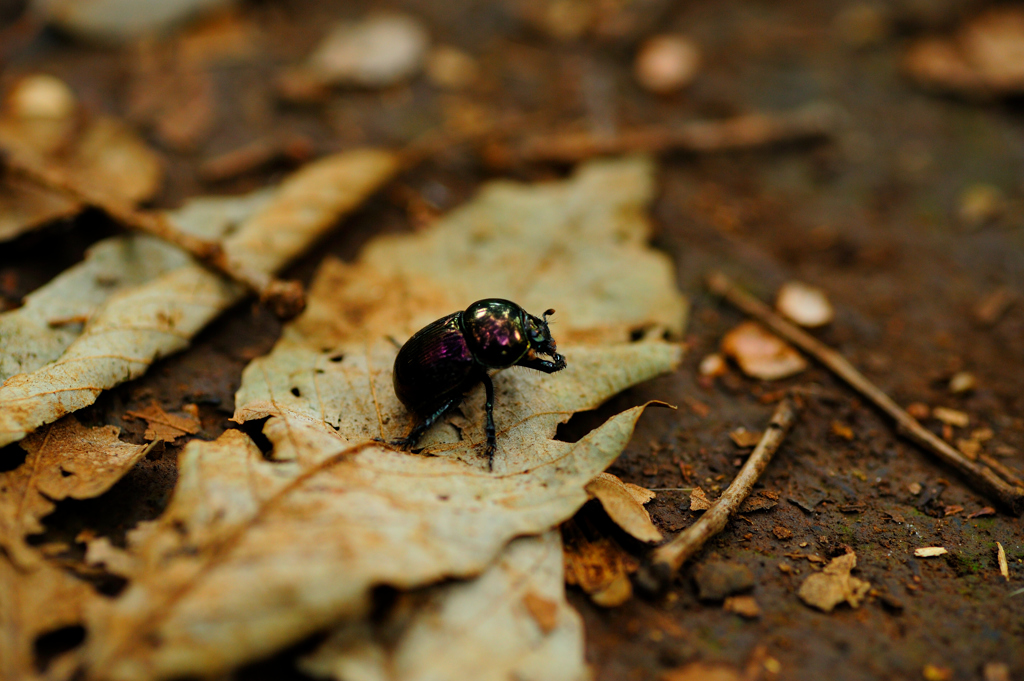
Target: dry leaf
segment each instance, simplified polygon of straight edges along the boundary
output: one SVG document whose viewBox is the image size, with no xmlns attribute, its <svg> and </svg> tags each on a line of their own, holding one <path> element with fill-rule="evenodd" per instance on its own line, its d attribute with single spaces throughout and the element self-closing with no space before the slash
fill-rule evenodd
<svg viewBox="0 0 1024 681">
<path fill-rule="evenodd" d="M 98 190 L 118 201 L 134 203 L 152 198 L 159 189 L 163 179 L 162 161 L 131 128 L 116 119 L 99 116 L 89 117 L 80 111 L 74 95 L 60 80 L 48 75 L 32 75 L 21 79 L 12 88 L 0 117 L 0 148 L 33 158 L 66 176 L 71 182 Z M 0 242 L 55 219 L 72 215 L 83 209 L 80 203 L 57 190 L 45 188 L 12 176 L 0 181 L 0 212 Z"/>
<path fill-rule="evenodd" d="M 384 623 L 395 643 L 385 647 L 364 624 L 354 625 L 362 631 L 340 630 L 300 663 L 303 670 L 312 675 L 343 680 L 366 678 L 408 681 L 451 679 L 472 679 L 476 681 L 503 681 L 514 678 L 524 681 L 581 681 L 590 677 L 582 656 L 583 629 L 579 616 L 565 601 L 562 573 L 561 542 L 557 530 L 539 536 L 516 539 L 508 546 L 496 562 L 476 579 L 429 589 L 424 602 L 418 602 L 409 621 Z"/>
<path fill-rule="evenodd" d="M 615 476 L 607 473 L 601 473 L 585 487 L 587 492 L 599 501 L 607 514 L 622 529 L 640 541 L 651 542 L 661 541 L 663 534 L 656 528 L 643 504 L 654 497 L 654 493 L 635 485 L 628 485 Z"/>
<path fill-rule="evenodd" d="M 193 17 L 197 14 L 232 4 L 234 0 L 34 0 L 33 5 L 50 22 L 78 37 L 100 43 L 116 43 L 131 40 L 149 33 L 157 33 Z"/>
<path fill-rule="evenodd" d="M 592 409 L 618 391 L 677 366 L 682 348 L 661 341 L 627 342 L 634 327 L 680 328 L 684 309 L 667 260 L 645 247 L 647 226 L 638 210 L 651 194 L 651 167 L 643 162 L 596 163 L 567 182 L 529 188 L 500 184 L 424 233 L 375 240 L 355 265 L 327 260 L 312 287 L 307 311 L 285 329 L 274 351 L 247 367 L 237 399 L 236 420 L 268 419 L 263 430 L 274 449 L 266 458 L 241 431 L 228 431 L 214 443 L 191 442 L 182 454 L 177 491 L 163 519 L 129 537 L 129 549 L 141 562 L 136 578 L 120 598 L 90 613 L 89 666 L 113 678 L 135 678 L 142 670 L 154 677 L 216 674 L 333 624 L 335 641 L 356 636 L 374 587 L 418 588 L 449 577 L 474 577 L 494 562 L 514 537 L 544 533 L 568 518 L 587 500 L 586 485 L 618 456 L 644 407 L 624 411 L 574 444 L 553 440 L 558 426 L 578 411 Z M 498 447 L 492 472 L 481 457 L 483 390 L 472 392 L 458 414 L 429 431 L 418 456 L 372 441 L 404 435 L 413 419 L 393 394 L 390 372 L 397 350 L 387 335 L 401 336 L 483 295 L 505 295 L 529 307 L 563 305 L 556 336 L 570 366 L 554 376 L 530 371 L 505 371 L 495 375 Z M 606 259 L 617 267 L 613 285 L 602 287 L 597 275 Z M 575 658 L 558 664 L 582 663 L 582 642 L 577 639 Z M 625 341 L 609 345 L 584 344 L 596 338 Z M 544 247 L 516 251 L 519 241 Z M 680 316 L 666 318 L 665 305 Z"/>
<path fill-rule="evenodd" d="M 697 486 L 691 491 L 689 511 L 701 511 L 710 509 L 712 504 L 701 487 Z"/>
<path fill-rule="evenodd" d="M 190 412 L 186 406 L 187 417 L 166 413 L 154 400 L 150 405 L 139 411 L 129 411 L 125 413 L 125 417 L 143 419 L 147 422 L 147 429 L 144 436 L 147 441 L 162 440 L 168 442 L 172 442 L 179 437 L 189 434 L 194 434 L 198 432 L 201 424 L 194 404 Z"/>
<path fill-rule="evenodd" d="M 911 44 L 904 57 L 903 66 L 909 75 L 924 86 L 978 98 L 1019 94 L 1024 90 L 1024 14 L 1019 7 L 1005 6 L 994 8 L 971 20 L 952 38 L 923 38 Z"/>
<path fill-rule="evenodd" d="M 0 474 L 0 594 L 0 679 L 36 679 L 34 646 L 38 636 L 64 627 L 82 624 L 84 603 L 99 598 L 89 585 L 46 563 L 37 551 L 25 543 L 24 536 L 43 531 L 41 519 L 54 510 L 55 502 L 65 498 L 85 499 L 100 495 L 121 478 L 145 454 L 145 447 L 119 442 L 116 427 L 87 428 L 70 416 L 39 431 L 21 443 L 27 454 L 25 461 L 15 469 Z M 50 679 L 70 678 L 73 666 L 61 666 L 55 661 L 45 676 Z"/>
<path fill-rule="evenodd" d="M 79 336 L 75 334 L 60 356 L 31 371 L 12 375 L 0 387 L 0 446 L 17 441 L 37 427 L 93 403 L 101 391 L 143 374 L 154 360 L 185 348 L 190 338 L 216 316 L 242 298 L 245 291 L 206 268 L 188 261 L 184 265 L 120 290 L 103 300 L 104 305 L 90 308 L 91 317 Z M 274 273 L 299 254 L 396 171 L 398 162 L 392 154 L 371 150 L 355 150 L 320 160 L 302 169 L 285 181 L 262 208 L 242 223 L 222 244 L 229 256 L 260 272 Z M 35 348 L 7 340 L 3 352 L 32 356 Z M 131 255 L 115 264 L 129 271 L 151 266 Z M 111 274 L 116 282 L 122 275 L 120 268 Z"/>
<path fill-rule="evenodd" d="M 858 607 L 870 589 L 870 583 L 851 576 L 850 572 L 856 565 L 856 557 L 854 553 L 848 553 L 832 560 L 821 572 L 810 575 L 804 580 L 797 594 L 806 604 L 830 613 L 835 606 L 845 601 L 855 608 Z"/>
<path fill-rule="evenodd" d="M 565 540 L 564 562 L 566 583 L 579 586 L 595 604 L 604 607 L 615 607 L 624 603 L 631 598 L 633 592 L 629 576 L 639 568 L 639 562 L 622 548 L 610 537 L 592 537 L 593 532 L 584 532 L 584 525 L 574 519 L 564 524 L 562 529 Z"/>
<path fill-rule="evenodd" d="M 0 475 L 0 543 L 9 556 L 19 565 L 33 564 L 35 553 L 29 551 L 23 542 L 24 536 L 44 531 L 40 520 L 54 510 L 56 501 L 68 498 L 85 499 L 100 495 L 121 478 L 145 454 L 145 446 L 123 443 L 118 438 L 119 429 L 115 427 L 86 428 L 71 416 L 39 431 L 23 441 L 21 446 L 28 454 L 23 464 Z"/>
<path fill-rule="evenodd" d="M 48 681 L 72 679 L 77 667 L 77 650 L 68 654 L 70 664 L 61 664 L 61 659 L 54 660 L 44 675 L 40 674 L 35 662 L 35 642 L 38 637 L 65 627 L 76 626 L 82 624 L 84 604 L 100 598 L 87 583 L 43 562 L 26 569 L 16 566 L 7 555 L 0 555 L 0 678 L 25 681 L 44 678 Z"/>
<path fill-rule="evenodd" d="M 760 617 L 762 613 L 761 609 L 755 598 L 749 595 L 729 596 L 724 600 L 723 607 L 724 610 L 737 614 L 746 619 L 756 619 Z"/>
<path fill-rule="evenodd" d="M 391 12 L 371 15 L 359 21 L 342 23 L 335 26 L 310 57 L 306 69 L 322 83 L 354 85 L 365 87 L 386 87 L 410 78 L 422 69 L 430 39 L 426 29 L 418 19 L 408 14 Z"/>
<path fill-rule="evenodd" d="M 808 368 L 806 360 L 791 346 L 754 321 L 745 321 L 726 334 L 721 343 L 722 352 L 736 361 L 742 371 L 749 376 L 763 380 L 775 380 L 791 376 Z"/>
<path fill-rule="evenodd" d="M 763 432 L 759 431 L 747 431 L 744 427 L 740 427 L 730 432 L 729 437 L 738 448 L 748 448 L 756 446 L 763 437 Z"/>
</svg>

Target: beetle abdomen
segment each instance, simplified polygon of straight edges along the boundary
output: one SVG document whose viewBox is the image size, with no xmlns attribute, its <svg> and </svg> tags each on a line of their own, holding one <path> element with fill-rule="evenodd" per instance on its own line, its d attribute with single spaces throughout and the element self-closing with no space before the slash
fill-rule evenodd
<svg viewBox="0 0 1024 681">
<path fill-rule="evenodd" d="M 396 395 L 407 408 L 422 415 L 427 415 L 455 395 L 461 395 L 477 367 L 472 355 L 466 344 L 459 322 L 462 312 L 457 312 L 436 321 L 420 330 L 403 345 L 394 361 L 393 382 Z"/>
</svg>

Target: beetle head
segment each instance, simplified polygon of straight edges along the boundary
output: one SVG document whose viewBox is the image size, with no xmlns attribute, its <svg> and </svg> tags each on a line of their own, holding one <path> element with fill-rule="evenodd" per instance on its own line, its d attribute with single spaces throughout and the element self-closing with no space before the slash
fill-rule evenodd
<svg viewBox="0 0 1024 681">
<path fill-rule="evenodd" d="M 526 326 L 531 348 L 536 352 L 549 355 L 553 357 L 557 357 L 557 350 L 555 342 L 551 335 L 549 327 L 548 316 L 553 315 L 555 311 L 554 309 L 548 309 L 544 313 L 542 318 L 538 318 L 532 315 L 526 314 Z"/>
</svg>

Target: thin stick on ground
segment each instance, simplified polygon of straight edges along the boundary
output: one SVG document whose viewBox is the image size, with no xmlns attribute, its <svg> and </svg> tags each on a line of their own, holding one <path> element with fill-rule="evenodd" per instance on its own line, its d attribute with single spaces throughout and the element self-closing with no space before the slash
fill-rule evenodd
<svg viewBox="0 0 1024 681">
<path fill-rule="evenodd" d="M 917 444 L 960 472 L 979 491 L 993 499 L 1006 510 L 1016 515 L 1024 512 L 1024 488 L 1004 479 L 990 467 L 974 462 L 923 426 L 862 374 L 839 353 L 790 323 L 774 312 L 765 304 L 738 287 L 723 273 L 715 272 L 708 276 L 707 283 L 709 290 L 767 326 L 780 336 L 797 346 L 834 373 L 896 421 L 898 433 Z"/>
<path fill-rule="evenodd" d="M 21 155 L 8 153 L 0 155 L 0 167 L 4 171 L 20 176 L 31 182 L 63 194 L 85 205 L 98 209 L 129 229 L 148 234 L 173 244 L 190 253 L 207 266 L 227 276 L 257 294 L 278 316 L 287 319 L 301 312 L 305 304 L 304 290 L 300 282 L 279 280 L 264 272 L 254 270 L 231 260 L 218 242 L 202 239 L 179 230 L 160 213 L 144 212 L 75 181 L 59 171 L 47 167 Z"/>
<path fill-rule="evenodd" d="M 799 404 L 788 396 L 779 403 L 763 436 L 733 481 L 719 499 L 692 525 L 668 543 L 655 550 L 650 563 L 643 568 L 637 576 L 638 586 L 653 593 L 663 590 L 681 566 L 701 549 L 708 540 L 722 531 L 730 519 L 747 497 L 787 435 L 798 414 Z"/>
<path fill-rule="evenodd" d="M 834 108 L 824 104 L 812 104 L 791 111 L 771 114 L 755 113 L 717 120 L 695 121 L 672 127 L 664 126 L 627 129 L 608 135 L 568 131 L 535 135 L 514 143 L 506 144 L 493 143 L 485 150 L 485 158 L 493 165 L 502 166 L 520 162 L 542 162 L 575 163 L 595 156 L 642 152 L 651 153 L 679 152 L 700 153 L 717 153 L 766 147 L 775 145 L 827 138 L 838 128 L 838 116 Z"/>
</svg>

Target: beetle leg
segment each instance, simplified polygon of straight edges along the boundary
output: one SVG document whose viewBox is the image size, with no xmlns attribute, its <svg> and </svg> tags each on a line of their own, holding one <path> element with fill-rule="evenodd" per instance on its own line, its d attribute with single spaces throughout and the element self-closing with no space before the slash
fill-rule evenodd
<svg viewBox="0 0 1024 681">
<path fill-rule="evenodd" d="M 562 355 L 555 353 L 553 356 L 553 361 L 544 360 L 531 352 L 525 357 L 520 360 L 517 365 L 551 374 L 566 368 L 566 363 L 565 359 Z"/>
<path fill-rule="evenodd" d="M 415 445 L 424 432 L 428 429 L 450 410 L 463 400 L 461 396 L 454 397 L 442 404 L 442 406 L 429 415 L 420 423 L 415 426 L 405 438 L 399 438 L 391 441 L 390 444 L 402 447 L 411 447 Z"/>
<path fill-rule="evenodd" d="M 485 388 L 486 400 L 485 404 L 486 420 L 485 428 L 487 441 L 485 452 L 488 458 L 488 468 L 493 470 L 493 457 L 496 450 L 496 431 L 493 414 L 494 396 L 494 390 L 492 380 L 484 371 L 481 378 Z"/>
</svg>

